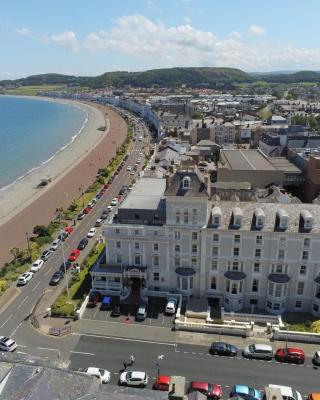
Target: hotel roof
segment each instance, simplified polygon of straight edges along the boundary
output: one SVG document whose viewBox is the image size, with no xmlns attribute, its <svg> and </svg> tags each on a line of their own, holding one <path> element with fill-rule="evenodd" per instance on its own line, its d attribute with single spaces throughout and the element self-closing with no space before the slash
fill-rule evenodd
<svg viewBox="0 0 320 400">
<path fill-rule="evenodd" d="M 224 166 L 231 170 L 267 170 L 271 171 L 276 169 L 259 151 L 255 150 L 240 150 L 236 149 L 234 150 L 223 150 L 221 151 L 223 159 L 225 162 Z"/>
</svg>

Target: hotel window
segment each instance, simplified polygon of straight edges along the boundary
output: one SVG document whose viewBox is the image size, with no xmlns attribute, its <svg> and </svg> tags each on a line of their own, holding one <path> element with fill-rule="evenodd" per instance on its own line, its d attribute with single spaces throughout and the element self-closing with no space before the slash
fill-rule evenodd
<svg viewBox="0 0 320 400">
<path fill-rule="evenodd" d="M 122 258 L 120 254 L 117 254 L 116 257 L 116 262 L 117 264 L 121 264 L 122 262 Z"/>
<path fill-rule="evenodd" d="M 159 256 L 153 256 L 153 266 L 155 267 L 159 267 Z"/>
<path fill-rule="evenodd" d="M 280 264 L 279 264 L 275 266 L 275 272 L 278 274 L 282 274 L 283 272 L 283 266 Z"/>
<path fill-rule="evenodd" d="M 278 303 L 274 303 L 273 308 L 273 310 L 280 310 L 280 304 Z"/>
<path fill-rule="evenodd" d="M 210 287 L 212 290 L 216 290 L 217 286 L 216 277 L 211 277 L 211 283 Z"/>
<path fill-rule="evenodd" d="M 255 256 L 256 258 L 260 258 L 261 256 L 261 249 L 255 249 Z"/>
<path fill-rule="evenodd" d="M 218 261 L 216 260 L 212 260 L 211 263 L 211 270 L 213 271 L 217 271 L 218 269 Z"/>
<path fill-rule="evenodd" d="M 192 223 L 195 224 L 197 223 L 197 218 L 198 220 L 197 215 L 197 211 L 198 210 L 194 209 L 192 211 Z"/>
<path fill-rule="evenodd" d="M 268 289 L 268 294 L 269 296 L 273 296 L 274 288 L 274 283 L 270 282 L 269 282 Z"/>
<path fill-rule="evenodd" d="M 158 236 L 158 231 L 154 230 L 156 231 L 153 231 L 154 236 Z"/>
<path fill-rule="evenodd" d="M 220 223 L 220 217 L 219 216 L 215 216 L 213 219 L 213 225 L 219 225 Z"/>
<path fill-rule="evenodd" d="M 259 236 L 256 236 L 256 244 L 260 244 L 258 245 L 262 244 L 262 240 L 263 240 L 261 235 L 257 235 Z"/>
<path fill-rule="evenodd" d="M 174 259 L 174 263 L 175 267 L 180 267 L 180 258 L 179 257 L 175 257 Z"/>
<path fill-rule="evenodd" d="M 139 242 L 135 242 L 135 247 L 134 245 L 135 249 L 140 249 L 140 245 Z"/>
<path fill-rule="evenodd" d="M 159 246 L 158 243 L 154 243 L 153 245 L 153 249 L 154 251 L 158 251 L 159 250 Z"/>
<path fill-rule="evenodd" d="M 240 251 L 238 247 L 234 247 L 236 248 L 233 248 L 233 256 L 239 256 Z"/>
<path fill-rule="evenodd" d="M 198 267 L 197 266 L 197 258 L 193 257 L 192 256 L 191 262 L 191 266 L 194 268 Z"/>
<path fill-rule="evenodd" d="M 213 242 L 219 242 L 219 235 L 217 234 L 213 234 Z"/>
<path fill-rule="evenodd" d="M 192 248 L 192 253 L 196 253 L 195 254 L 198 252 L 198 248 L 196 244 L 195 246 L 193 243 Z"/>
<path fill-rule="evenodd" d="M 298 282 L 297 289 L 297 295 L 303 295 L 304 293 L 304 282 Z"/>
<path fill-rule="evenodd" d="M 138 255 L 136 255 L 134 259 L 135 261 L 135 266 L 140 266 L 141 264 L 141 257 Z"/>
<path fill-rule="evenodd" d="M 134 230 L 134 234 L 137 235 L 139 235 L 139 230 Z"/>
<path fill-rule="evenodd" d="M 310 238 L 304 238 L 304 247 L 305 247 L 309 248 L 310 246 Z"/>
<path fill-rule="evenodd" d="M 276 284 L 275 287 L 275 295 L 273 296 L 277 297 L 281 297 L 282 293 L 282 285 L 280 284 Z"/>
<path fill-rule="evenodd" d="M 198 239 L 198 235 L 197 232 L 192 232 L 192 240 L 197 240 Z"/>
<path fill-rule="evenodd" d="M 234 243 L 240 243 L 240 235 L 234 235 Z"/>
<path fill-rule="evenodd" d="M 279 240 L 279 245 L 281 246 L 285 246 L 286 244 L 286 238 L 284 237 L 280 237 Z"/>
<path fill-rule="evenodd" d="M 174 247 L 175 254 L 176 253 L 180 253 L 181 250 L 181 246 L 178 244 L 177 243 Z"/>
<path fill-rule="evenodd" d="M 303 251 L 302 254 L 302 259 L 304 260 L 308 260 L 309 258 L 309 251 Z"/>
<path fill-rule="evenodd" d="M 283 249 L 279 249 L 278 254 L 278 259 L 284 259 L 285 257 L 285 251 Z"/>
<path fill-rule="evenodd" d="M 115 233 L 118 234 L 120 234 L 120 229 L 115 229 Z"/>
<path fill-rule="evenodd" d="M 189 220 L 188 209 L 185 209 L 184 212 L 184 224 L 188 224 L 189 222 Z"/>
<path fill-rule="evenodd" d="M 153 275 L 153 280 L 155 281 L 159 281 L 159 273 L 158 272 L 154 272 Z"/>
<path fill-rule="evenodd" d="M 316 285 L 315 297 L 320 298 L 320 285 Z"/>
<path fill-rule="evenodd" d="M 180 210 L 176 210 L 176 223 L 179 224 L 180 222 Z"/>
<path fill-rule="evenodd" d="M 317 304 L 313 304 L 313 311 L 318 312 L 319 310 L 319 306 Z"/>
<path fill-rule="evenodd" d="M 295 304 L 295 308 L 300 309 L 302 308 L 302 301 L 296 301 Z"/>
<path fill-rule="evenodd" d="M 232 266 L 232 270 L 235 271 L 239 271 L 239 262 L 237 261 L 233 261 Z"/>
<path fill-rule="evenodd" d="M 215 246 L 213 246 L 212 249 L 212 255 L 214 256 L 218 256 L 219 251 L 219 247 Z"/>
<path fill-rule="evenodd" d="M 255 262 L 254 264 L 253 271 L 255 273 L 260 273 L 260 264 L 259 262 Z"/>
<path fill-rule="evenodd" d="M 181 231 L 176 231 L 175 230 L 174 235 L 175 240 L 180 240 L 181 237 L 180 232 Z"/>
<path fill-rule="evenodd" d="M 301 265 L 300 268 L 300 273 L 299 271 L 300 275 L 306 275 L 307 271 L 307 269 L 306 265 Z"/>
<path fill-rule="evenodd" d="M 258 292 L 259 290 L 259 281 L 257 279 L 253 279 L 252 284 L 252 292 Z"/>
<path fill-rule="evenodd" d="M 118 241 L 116 243 L 116 248 L 119 248 L 117 249 L 121 248 L 121 243 L 122 242 Z"/>
</svg>

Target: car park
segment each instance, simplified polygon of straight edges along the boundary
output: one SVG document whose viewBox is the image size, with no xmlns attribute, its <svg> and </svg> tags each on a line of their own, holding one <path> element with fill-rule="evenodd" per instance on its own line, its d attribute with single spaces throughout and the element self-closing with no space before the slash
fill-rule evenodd
<svg viewBox="0 0 320 400">
<path fill-rule="evenodd" d="M 77 248 L 79 249 L 77 250 L 82 250 L 86 247 L 88 243 L 88 239 L 87 238 L 83 238 L 79 243 Z"/>
<path fill-rule="evenodd" d="M 99 379 L 101 383 L 108 383 L 110 380 L 110 372 L 104 369 L 94 367 L 90 367 L 85 371 L 87 375 L 93 376 L 98 378 Z"/>
<path fill-rule="evenodd" d="M 58 239 L 55 239 L 52 243 L 50 247 L 50 250 L 54 251 L 58 249 L 58 248 L 61 244 L 61 239 L 57 238 Z"/>
<path fill-rule="evenodd" d="M 20 286 L 25 285 L 32 279 L 33 275 L 33 273 L 31 272 L 25 272 L 27 273 L 23 273 L 18 279 L 17 284 Z"/>
<path fill-rule="evenodd" d="M 121 308 L 120 304 L 115 304 L 110 314 L 110 316 L 116 318 L 116 317 L 120 317 L 121 313 Z"/>
<path fill-rule="evenodd" d="M 168 314 L 172 315 L 175 314 L 176 310 L 177 303 L 177 299 L 175 298 L 169 298 L 165 309 L 165 313 Z"/>
<path fill-rule="evenodd" d="M 314 364 L 320 366 L 320 351 L 316 351 L 314 355 L 312 360 Z"/>
<path fill-rule="evenodd" d="M 303 400 L 303 398 L 301 394 L 297 391 L 291 388 L 292 387 L 278 385 L 270 384 L 267 386 L 272 389 L 279 389 L 281 393 L 283 400 Z"/>
<path fill-rule="evenodd" d="M 100 293 L 95 291 L 91 291 L 93 292 L 90 292 L 88 301 L 87 306 L 88 308 L 93 307 L 94 307 L 99 303 L 100 299 Z"/>
<path fill-rule="evenodd" d="M 142 321 L 145 320 L 145 319 L 147 315 L 147 305 L 145 304 L 140 304 L 136 314 L 136 320 Z"/>
<path fill-rule="evenodd" d="M 238 396 L 250 399 L 261 400 L 263 399 L 263 392 L 252 387 L 250 387 L 246 385 L 239 385 L 239 384 L 233 386 L 230 393 L 230 397 Z"/>
<path fill-rule="evenodd" d="M 48 249 L 44 251 L 43 252 L 41 256 L 41 258 L 43 261 L 47 261 L 53 253 L 53 251 Z"/>
<path fill-rule="evenodd" d="M 110 204 L 112 206 L 116 206 L 118 204 L 118 200 L 115 196 L 115 198 L 113 198 Z"/>
<path fill-rule="evenodd" d="M 63 278 L 64 274 L 61 270 L 59 270 L 55 272 L 52 276 L 49 282 L 50 287 L 51 286 L 54 286 L 58 284 L 61 280 Z"/>
<path fill-rule="evenodd" d="M 82 212 L 78 214 L 77 219 L 78 220 L 83 220 L 86 214 L 87 213 Z"/>
<path fill-rule="evenodd" d="M 299 348 L 293 348 L 289 347 L 287 348 L 281 348 L 276 351 L 275 358 L 277 361 L 284 362 L 300 364 L 303 364 L 305 360 L 305 354 L 303 350 Z"/>
<path fill-rule="evenodd" d="M 4 336 L 0 336 L 0 351 L 4 351 L 13 352 L 17 347 L 17 346 L 16 342 L 8 337 Z"/>
<path fill-rule="evenodd" d="M 73 262 L 76 261 L 80 254 L 80 250 L 78 249 L 73 249 L 70 254 L 68 260 L 69 261 Z"/>
<path fill-rule="evenodd" d="M 119 381 L 120 385 L 123 385 L 137 387 L 143 387 L 147 386 L 148 382 L 148 376 L 145 372 L 137 371 L 128 371 L 121 373 Z"/>
<path fill-rule="evenodd" d="M 88 238 L 92 238 L 96 233 L 96 229 L 95 228 L 91 228 L 88 233 L 87 236 Z"/>
<path fill-rule="evenodd" d="M 38 259 L 34 261 L 30 269 L 30 271 L 34 273 L 34 272 L 38 272 L 42 267 L 44 264 L 44 260 L 40 259 Z"/>
<path fill-rule="evenodd" d="M 250 359 L 254 359 L 271 360 L 273 357 L 273 350 L 271 346 L 270 345 L 260 344 L 253 344 L 246 346 L 243 350 L 243 356 Z"/>
<path fill-rule="evenodd" d="M 210 354 L 228 356 L 236 356 L 238 351 L 237 347 L 233 345 L 227 343 L 221 342 L 214 342 L 211 344 L 210 351 L 209 349 Z"/>
<path fill-rule="evenodd" d="M 99 218 L 100 219 L 97 219 L 95 223 L 95 227 L 99 227 L 102 226 L 103 222 L 103 219 Z"/>
<path fill-rule="evenodd" d="M 220 385 L 210 383 L 206 382 L 191 382 L 188 389 L 188 393 L 199 392 L 203 394 L 208 398 L 206 399 L 214 400 L 218 400 L 222 398 L 222 389 Z"/>
<path fill-rule="evenodd" d="M 170 381 L 171 380 L 170 376 L 163 375 L 159 375 L 154 381 L 152 389 L 155 390 L 165 391 L 169 391 Z"/>
</svg>

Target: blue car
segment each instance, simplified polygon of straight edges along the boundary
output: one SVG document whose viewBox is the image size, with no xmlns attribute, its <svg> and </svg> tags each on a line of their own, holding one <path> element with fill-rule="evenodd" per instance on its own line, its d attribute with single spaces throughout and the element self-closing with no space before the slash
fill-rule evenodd
<svg viewBox="0 0 320 400">
<path fill-rule="evenodd" d="M 230 397 L 237 396 L 243 397 L 244 399 L 249 400 L 262 400 L 263 398 L 263 392 L 254 388 L 250 387 L 246 385 L 234 385 L 231 391 L 230 396 Z"/>
</svg>

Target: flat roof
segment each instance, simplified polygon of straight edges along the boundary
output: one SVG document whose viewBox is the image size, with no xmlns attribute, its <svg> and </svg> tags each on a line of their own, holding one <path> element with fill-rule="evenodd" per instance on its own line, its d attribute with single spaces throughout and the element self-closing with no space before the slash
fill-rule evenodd
<svg viewBox="0 0 320 400">
<path fill-rule="evenodd" d="M 283 172 L 301 173 L 301 170 L 295 165 L 294 164 L 284 157 L 271 157 L 270 156 L 269 161 L 277 170 L 285 171 Z"/>
<path fill-rule="evenodd" d="M 137 183 L 119 207 L 119 209 L 148 209 L 150 210 L 157 209 L 159 204 L 160 200 L 164 193 L 166 185 L 166 180 L 163 178 L 158 178 L 142 177 Z"/>
<path fill-rule="evenodd" d="M 245 150 L 231 149 L 229 150 L 221 150 L 225 160 L 228 164 L 230 170 L 267 170 L 271 171 L 277 169 L 257 150 Z"/>
</svg>

